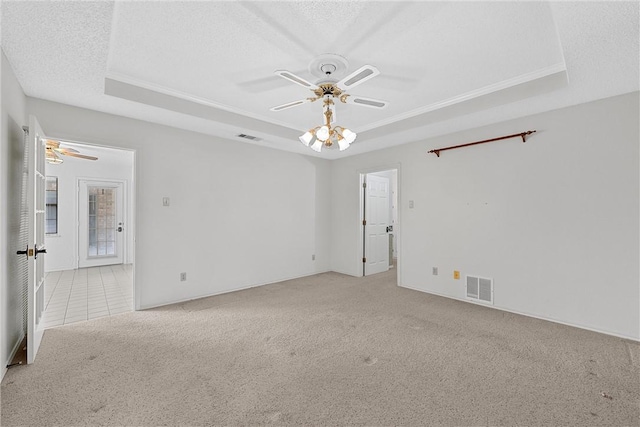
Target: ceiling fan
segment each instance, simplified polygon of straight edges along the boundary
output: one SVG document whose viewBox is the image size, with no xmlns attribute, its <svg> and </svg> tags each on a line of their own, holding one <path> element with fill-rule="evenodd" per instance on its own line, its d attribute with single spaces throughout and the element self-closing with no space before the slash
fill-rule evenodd
<svg viewBox="0 0 640 427">
<path fill-rule="evenodd" d="M 364 65 L 345 77 L 338 80 L 337 76 L 344 74 L 348 65 L 347 60 L 339 55 L 329 54 L 324 54 L 313 60 L 309 66 L 310 73 L 319 78 L 315 84 L 287 70 L 276 70 L 275 74 L 289 81 L 311 90 L 314 96 L 272 107 L 270 111 L 280 111 L 318 100 L 323 98 L 323 125 L 310 130 L 300 137 L 300 141 L 305 145 L 319 152 L 323 146 L 330 147 L 336 142 L 341 150 L 347 149 L 356 137 L 355 133 L 345 128 L 338 126 L 332 128 L 332 124 L 336 121 L 335 102 L 339 101 L 343 103 L 378 109 L 384 109 L 388 103 L 381 100 L 353 95 L 346 92 L 380 74 L 379 70 L 371 65 Z"/>
<path fill-rule="evenodd" d="M 63 159 L 58 156 L 63 155 L 73 157 L 89 160 L 97 160 L 97 157 L 80 154 L 79 151 L 72 148 L 64 147 L 60 147 L 60 142 L 58 141 L 47 139 L 46 142 L 46 152 L 45 156 L 48 163 L 53 164 L 58 164 L 63 163 Z"/>
</svg>

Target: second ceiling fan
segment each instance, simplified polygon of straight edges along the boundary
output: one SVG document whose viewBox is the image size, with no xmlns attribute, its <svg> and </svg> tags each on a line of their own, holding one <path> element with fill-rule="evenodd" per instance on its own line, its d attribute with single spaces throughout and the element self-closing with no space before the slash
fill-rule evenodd
<svg viewBox="0 0 640 427">
<path fill-rule="evenodd" d="M 97 160 L 97 157 L 80 154 L 79 151 L 72 148 L 66 147 L 61 147 L 59 141 L 48 139 L 46 141 L 46 150 L 45 157 L 47 162 L 51 164 L 58 164 L 63 163 L 63 159 L 58 155 L 61 155 L 89 160 Z"/>
</svg>

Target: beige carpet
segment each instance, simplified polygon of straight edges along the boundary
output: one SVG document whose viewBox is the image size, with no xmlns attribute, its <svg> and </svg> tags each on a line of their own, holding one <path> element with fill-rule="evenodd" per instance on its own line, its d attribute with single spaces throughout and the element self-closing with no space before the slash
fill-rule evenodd
<svg viewBox="0 0 640 427">
<path fill-rule="evenodd" d="M 395 270 L 385 274 L 360 279 L 329 273 L 147 311 L 130 313 L 47 330 L 35 365 L 10 369 L 2 384 L 2 426 L 169 425 L 514 425 L 637 426 L 640 422 L 640 352 L 638 343 L 395 287 Z"/>
</svg>

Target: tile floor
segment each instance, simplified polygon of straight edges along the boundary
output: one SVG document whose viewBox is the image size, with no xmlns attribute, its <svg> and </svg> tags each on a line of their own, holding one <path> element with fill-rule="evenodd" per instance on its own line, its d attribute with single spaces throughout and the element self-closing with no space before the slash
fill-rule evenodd
<svg viewBox="0 0 640 427">
<path fill-rule="evenodd" d="M 44 328 L 49 328 L 76 322 L 89 320 L 101 317 L 118 314 L 132 310 L 133 305 L 132 264 L 122 265 L 96 267 L 46 273 L 45 280 L 45 299 L 46 305 L 42 320 Z"/>
</svg>

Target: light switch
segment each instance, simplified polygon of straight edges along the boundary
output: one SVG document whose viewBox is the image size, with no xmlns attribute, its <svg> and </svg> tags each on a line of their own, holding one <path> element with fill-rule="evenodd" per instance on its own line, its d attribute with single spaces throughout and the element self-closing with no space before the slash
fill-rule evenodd
<svg viewBox="0 0 640 427">
<path fill-rule="evenodd" d="M 454 270 L 453 274 L 453 278 L 457 280 L 461 279 L 460 278 L 460 272 L 456 270 Z"/>
<path fill-rule="evenodd" d="M 168 197 L 163 197 L 162 202 L 163 206 L 170 206 L 170 198 Z"/>
</svg>

